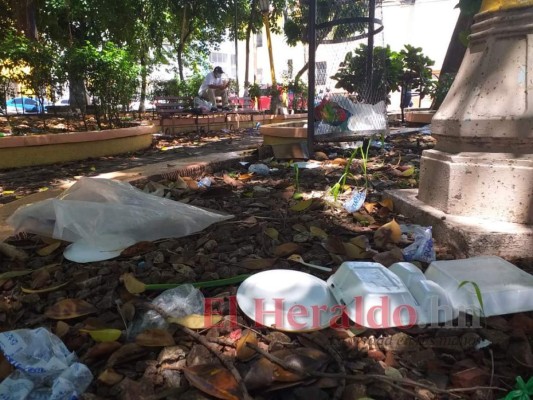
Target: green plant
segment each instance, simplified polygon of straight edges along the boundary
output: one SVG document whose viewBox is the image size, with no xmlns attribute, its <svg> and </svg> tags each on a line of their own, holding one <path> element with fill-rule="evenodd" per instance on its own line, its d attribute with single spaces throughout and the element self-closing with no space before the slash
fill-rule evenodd
<svg viewBox="0 0 533 400">
<path fill-rule="evenodd" d="M 348 176 L 353 176 L 349 171 L 351 165 L 356 155 L 359 148 L 360 147 L 356 147 L 352 152 L 346 165 L 343 173 L 339 179 L 339 180 L 330 190 L 330 192 L 333 196 L 335 201 L 337 201 L 339 195 L 342 188 L 344 188 L 346 180 Z"/>
<path fill-rule="evenodd" d="M 297 194 L 300 190 L 299 179 L 299 168 L 297 164 L 293 164 L 293 165 L 295 172 L 295 192 L 297 192 Z"/>
<path fill-rule="evenodd" d="M 440 78 L 437 83 L 430 88 L 429 94 L 433 99 L 433 103 L 432 108 L 437 109 L 441 105 L 450 89 L 451 86 L 455 78 L 456 74 L 454 73 L 445 73 Z"/>
<path fill-rule="evenodd" d="M 481 291 L 477 283 L 473 281 L 463 281 L 459 284 L 458 289 L 459 289 L 468 284 L 472 285 L 475 291 L 478 302 L 480 306 L 481 313 L 481 317 L 485 315 L 483 299 Z"/>
<path fill-rule="evenodd" d="M 516 377 L 516 382 L 515 389 L 508 393 L 503 400 L 530 400 L 533 395 L 533 377 L 529 378 L 527 383 L 525 383 L 522 376 Z"/>
<path fill-rule="evenodd" d="M 261 89 L 259 84 L 255 83 L 249 85 L 247 89 L 248 89 L 248 93 L 251 98 L 254 99 L 260 97 L 261 93 Z"/>
<path fill-rule="evenodd" d="M 366 67 L 368 50 L 366 45 L 362 44 L 352 52 L 347 53 L 337 72 L 331 78 L 337 81 L 336 88 L 341 88 L 356 95 L 358 101 L 374 104 L 385 99 L 390 92 L 395 91 L 399 89 L 400 76 L 403 70 L 403 63 L 400 54 L 391 50 L 389 46 L 385 47 L 376 46 L 373 51 L 373 68 L 372 81 L 368 82 L 368 77 L 366 73 Z"/>
</svg>

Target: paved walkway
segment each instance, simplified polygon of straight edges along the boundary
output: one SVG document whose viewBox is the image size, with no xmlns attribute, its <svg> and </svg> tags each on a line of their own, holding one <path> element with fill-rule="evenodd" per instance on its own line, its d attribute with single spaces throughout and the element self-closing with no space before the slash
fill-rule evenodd
<svg viewBox="0 0 533 400">
<path fill-rule="evenodd" d="M 177 155 L 173 157 L 168 153 L 161 153 L 159 157 L 153 154 L 144 159 L 140 157 L 135 160 L 135 164 L 143 164 L 129 169 L 119 169 L 97 175 L 96 177 L 111 179 L 133 183 L 158 175 L 175 174 L 182 170 L 202 169 L 212 163 L 220 162 L 247 156 L 262 143 L 262 136 L 242 135 L 234 138 L 226 144 L 227 151 L 222 151 L 218 148 L 194 148 L 189 151 L 196 153 L 192 156 Z M 0 206 L 0 242 L 13 234 L 12 228 L 6 224 L 6 219 L 20 206 L 55 197 L 76 181 L 65 181 L 62 185 L 49 190 L 33 194 Z M 10 172 L 1 173 L 3 180 L 8 181 Z"/>
</svg>

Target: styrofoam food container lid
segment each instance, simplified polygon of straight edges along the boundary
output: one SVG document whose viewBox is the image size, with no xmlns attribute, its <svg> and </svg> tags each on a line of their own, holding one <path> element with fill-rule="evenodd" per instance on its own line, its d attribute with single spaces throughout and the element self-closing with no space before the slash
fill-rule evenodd
<svg viewBox="0 0 533 400">
<path fill-rule="evenodd" d="M 533 275 L 529 274 L 498 256 L 481 256 L 460 260 L 438 261 L 432 262 L 426 271 L 425 276 L 439 285 L 448 293 L 453 305 L 457 310 L 472 314 L 480 314 L 480 306 L 474 285 L 466 284 L 459 288 L 462 282 L 466 281 L 475 283 L 479 288 L 483 302 L 484 316 L 502 315 L 533 310 Z"/>
<path fill-rule="evenodd" d="M 341 310 L 332 294 L 328 289 L 326 282 L 312 275 L 300 271 L 281 269 L 274 269 L 255 274 L 245 280 L 239 287 L 237 294 L 237 302 L 242 311 L 250 318 L 261 325 L 284 331 L 312 331 L 327 328 L 341 315 Z"/>
<path fill-rule="evenodd" d="M 123 250 L 135 243 L 135 240 L 124 236 L 108 235 L 102 235 L 94 240 L 80 240 L 71 244 L 65 248 L 63 255 L 68 260 L 79 263 L 96 262 L 111 259 L 119 256 Z"/>
</svg>

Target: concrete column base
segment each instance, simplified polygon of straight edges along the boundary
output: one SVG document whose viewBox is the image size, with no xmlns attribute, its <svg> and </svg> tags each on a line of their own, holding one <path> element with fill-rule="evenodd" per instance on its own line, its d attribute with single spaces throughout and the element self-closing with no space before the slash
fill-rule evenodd
<svg viewBox="0 0 533 400">
<path fill-rule="evenodd" d="M 437 150 L 427 150 L 422 153 L 420 172 L 420 190 L 418 198 L 422 201 L 447 213 L 464 216 L 469 216 L 522 224 L 533 224 L 533 193 L 530 186 L 533 181 L 533 154 L 516 154 L 483 152 L 471 153 L 466 152 L 455 154 Z"/>
<path fill-rule="evenodd" d="M 485 219 L 475 217 L 461 216 L 446 213 L 419 200 L 417 189 L 407 189 L 405 190 L 390 190 L 385 193 L 393 199 L 395 210 L 420 225 L 433 227 L 433 237 L 440 243 L 449 247 L 453 255 L 457 258 L 463 258 L 484 255 L 496 255 L 509 260 L 532 257 L 531 249 L 533 249 L 533 225 L 529 225 Z"/>
</svg>

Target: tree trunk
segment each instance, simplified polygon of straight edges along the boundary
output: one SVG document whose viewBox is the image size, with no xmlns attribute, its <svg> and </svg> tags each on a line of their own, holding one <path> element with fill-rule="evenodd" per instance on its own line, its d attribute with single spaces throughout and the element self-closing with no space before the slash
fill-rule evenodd
<svg viewBox="0 0 533 400">
<path fill-rule="evenodd" d="M 250 82 L 249 77 L 249 73 L 250 51 L 250 46 L 251 26 L 249 22 L 246 33 L 246 38 L 245 59 L 245 72 L 244 85 L 246 89 L 249 86 Z"/>
<path fill-rule="evenodd" d="M 145 111 L 145 101 L 146 97 L 147 79 L 147 71 L 146 54 L 144 50 L 143 49 L 143 54 L 142 54 L 140 59 L 141 69 L 141 86 L 140 99 L 139 110 L 138 108 L 139 114 L 146 112 Z"/>
</svg>

